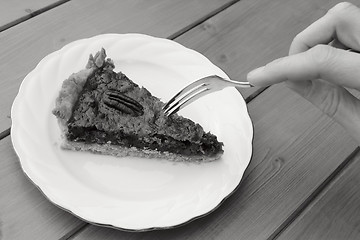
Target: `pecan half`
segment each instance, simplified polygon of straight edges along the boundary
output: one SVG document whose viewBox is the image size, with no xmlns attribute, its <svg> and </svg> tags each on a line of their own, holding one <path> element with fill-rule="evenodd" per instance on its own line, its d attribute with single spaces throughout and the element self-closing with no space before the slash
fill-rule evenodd
<svg viewBox="0 0 360 240">
<path fill-rule="evenodd" d="M 136 117 L 144 114 L 143 107 L 141 104 L 132 98 L 122 93 L 115 90 L 109 90 L 104 93 L 103 98 L 103 103 L 108 106 L 108 107 L 113 108 L 124 113 L 129 114 Z"/>
</svg>

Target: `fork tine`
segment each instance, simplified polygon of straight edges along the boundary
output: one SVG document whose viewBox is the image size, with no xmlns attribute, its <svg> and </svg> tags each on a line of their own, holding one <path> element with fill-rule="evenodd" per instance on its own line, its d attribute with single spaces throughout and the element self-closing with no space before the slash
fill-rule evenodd
<svg viewBox="0 0 360 240">
<path fill-rule="evenodd" d="M 177 112 L 191 103 L 195 101 L 203 96 L 207 95 L 209 93 L 210 89 L 202 87 L 203 88 L 198 88 L 191 92 L 194 94 L 188 94 L 180 99 L 175 104 L 165 111 L 165 113 L 168 117 L 169 116 Z M 197 90 L 199 91 L 194 91 Z"/>
<path fill-rule="evenodd" d="M 204 84 L 206 83 L 206 79 L 207 77 L 200 79 L 190 84 L 185 87 L 180 91 L 172 98 L 167 102 L 163 108 L 163 110 L 167 110 L 165 109 L 169 108 L 170 104 L 174 102 L 180 95 L 185 94 L 185 93 L 190 91 L 190 90 L 198 88 L 202 86 L 202 84 Z"/>
<path fill-rule="evenodd" d="M 196 86 L 194 86 L 194 88 L 185 87 L 187 88 L 181 91 L 166 104 L 163 109 L 165 110 L 165 114 L 167 112 L 169 112 L 176 108 L 176 107 L 187 99 L 197 94 L 205 89 L 206 89 L 207 84 L 203 83 L 203 84 Z"/>
<path fill-rule="evenodd" d="M 239 87 L 243 88 L 254 87 L 248 82 L 241 82 L 229 79 L 225 79 L 216 75 L 212 75 L 200 79 L 192 83 L 183 89 L 179 92 L 164 105 L 163 110 L 165 114 L 169 116 L 177 112 L 181 109 L 198 99 L 210 93 L 221 90 L 227 87 Z"/>
</svg>

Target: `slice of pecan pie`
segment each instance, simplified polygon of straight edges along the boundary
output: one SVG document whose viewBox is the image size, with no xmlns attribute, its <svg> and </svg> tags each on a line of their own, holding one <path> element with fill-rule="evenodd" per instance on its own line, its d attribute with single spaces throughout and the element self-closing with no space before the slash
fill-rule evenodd
<svg viewBox="0 0 360 240">
<path fill-rule="evenodd" d="M 154 96 L 144 87 L 140 87 L 123 74 L 114 72 L 114 62 L 106 56 L 105 50 L 103 49 L 94 56 L 90 55 L 88 63 L 85 69 L 73 74 L 63 82 L 53 113 L 57 118 L 61 129 L 63 142 L 62 147 L 66 149 L 86 151 L 117 156 L 131 156 L 165 158 L 177 161 L 211 161 L 219 158 L 223 154 L 222 144 L 215 135 L 204 131 L 202 127 L 191 120 L 176 114 L 166 117 L 162 109 L 164 103 Z"/>
</svg>

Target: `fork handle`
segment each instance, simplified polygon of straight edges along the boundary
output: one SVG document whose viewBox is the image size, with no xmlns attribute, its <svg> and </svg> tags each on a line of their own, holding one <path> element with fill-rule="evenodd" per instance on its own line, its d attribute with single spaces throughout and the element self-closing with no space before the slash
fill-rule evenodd
<svg viewBox="0 0 360 240">
<path fill-rule="evenodd" d="M 235 87 L 246 88 L 255 87 L 247 81 L 242 82 L 229 79 L 225 79 L 228 81 Z"/>
</svg>

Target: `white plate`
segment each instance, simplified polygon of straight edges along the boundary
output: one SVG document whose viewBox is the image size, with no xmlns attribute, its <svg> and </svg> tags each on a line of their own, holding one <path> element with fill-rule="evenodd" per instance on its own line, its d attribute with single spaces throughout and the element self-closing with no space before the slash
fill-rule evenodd
<svg viewBox="0 0 360 240">
<path fill-rule="evenodd" d="M 84 68 L 90 53 L 96 53 L 102 46 L 106 49 L 108 57 L 114 60 L 116 67 L 137 83 L 149 89 L 153 94 L 165 101 L 189 82 L 204 76 L 215 74 L 226 77 L 226 74 L 202 55 L 173 41 L 139 34 L 106 34 L 73 42 L 45 57 L 23 81 L 11 110 L 12 122 L 11 134 L 13 145 L 19 157 L 21 165 L 25 173 L 50 201 L 58 206 L 91 223 L 127 230 L 141 231 L 173 227 L 187 222 L 212 211 L 236 189 L 249 162 L 252 154 L 253 127 L 244 101 L 236 89 L 231 88 L 206 96 L 179 113 L 200 123 L 205 129 L 217 135 L 219 140 L 224 142 L 224 154 L 219 161 L 203 164 L 174 163 L 166 160 L 131 158 L 117 158 L 81 152 L 64 151 L 59 148 L 59 129 L 55 117 L 51 114 L 57 94 L 63 81 L 72 73 Z"/>
</svg>

